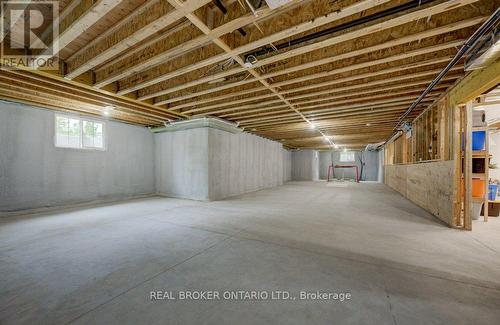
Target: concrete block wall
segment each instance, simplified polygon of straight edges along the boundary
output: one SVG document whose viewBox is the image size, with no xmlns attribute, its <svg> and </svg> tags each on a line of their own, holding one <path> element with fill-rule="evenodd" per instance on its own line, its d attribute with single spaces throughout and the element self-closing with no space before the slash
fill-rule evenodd
<svg viewBox="0 0 500 325">
<path fill-rule="evenodd" d="M 31 106 L 0 101 L 0 212 L 64 205 L 99 200 L 106 200 L 155 193 L 153 136 L 149 130 L 145 128 L 111 121 L 106 122 L 106 131 L 107 151 L 102 151 L 55 148 L 54 141 L 55 116 L 53 111 L 35 108 Z"/>
</svg>

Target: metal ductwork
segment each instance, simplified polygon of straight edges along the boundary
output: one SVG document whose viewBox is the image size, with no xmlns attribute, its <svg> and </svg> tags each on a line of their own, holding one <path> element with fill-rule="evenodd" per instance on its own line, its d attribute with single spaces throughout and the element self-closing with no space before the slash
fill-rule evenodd
<svg viewBox="0 0 500 325">
<path fill-rule="evenodd" d="M 500 31 L 498 27 L 492 31 L 481 39 L 478 43 L 470 52 L 466 59 L 465 64 L 465 70 L 470 71 L 480 69 L 486 66 L 500 56 Z"/>
</svg>

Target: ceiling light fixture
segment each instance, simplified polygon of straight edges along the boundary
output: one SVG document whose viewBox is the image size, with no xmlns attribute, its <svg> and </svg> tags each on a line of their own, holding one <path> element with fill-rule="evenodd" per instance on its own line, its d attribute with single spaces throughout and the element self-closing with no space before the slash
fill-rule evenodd
<svg viewBox="0 0 500 325">
<path fill-rule="evenodd" d="M 258 60 L 254 55 L 248 55 L 245 60 L 244 66 L 247 68 L 252 68 L 254 64 L 256 64 Z"/>
<path fill-rule="evenodd" d="M 112 105 L 108 105 L 104 107 L 103 113 L 105 116 L 109 116 L 111 113 L 115 108 L 116 107 Z"/>
</svg>

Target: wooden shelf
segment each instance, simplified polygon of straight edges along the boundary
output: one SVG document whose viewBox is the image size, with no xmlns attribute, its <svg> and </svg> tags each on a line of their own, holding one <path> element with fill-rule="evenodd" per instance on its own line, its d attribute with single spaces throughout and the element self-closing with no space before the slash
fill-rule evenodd
<svg viewBox="0 0 500 325">
<path fill-rule="evenodd" d="M 482 202 L 480 203 L 485 202 L 485 198 L 483 197 L 472 197 L 472 201 L 477 203 Z"/>
<path fill-rule="evenodd" d="M 486 151 L 473 151 L 472 154 L 473 158 L 486 158 L 488 154 L 488 152 Z"/>
</svg>

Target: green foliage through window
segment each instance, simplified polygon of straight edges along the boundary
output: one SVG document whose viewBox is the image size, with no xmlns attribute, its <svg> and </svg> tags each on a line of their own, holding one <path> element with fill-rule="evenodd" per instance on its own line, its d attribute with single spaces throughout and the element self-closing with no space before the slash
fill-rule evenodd
<svg viewBox="0 0 500 325">
<path fill-rule="evenodd" d="M 55 143 L 57 147 L 59 147 L 89 149 L 104 149 L 104 124 L 101 122 L 91 121 L 59 115 L 56 115 L 55 122 Z"/>
</svg>

